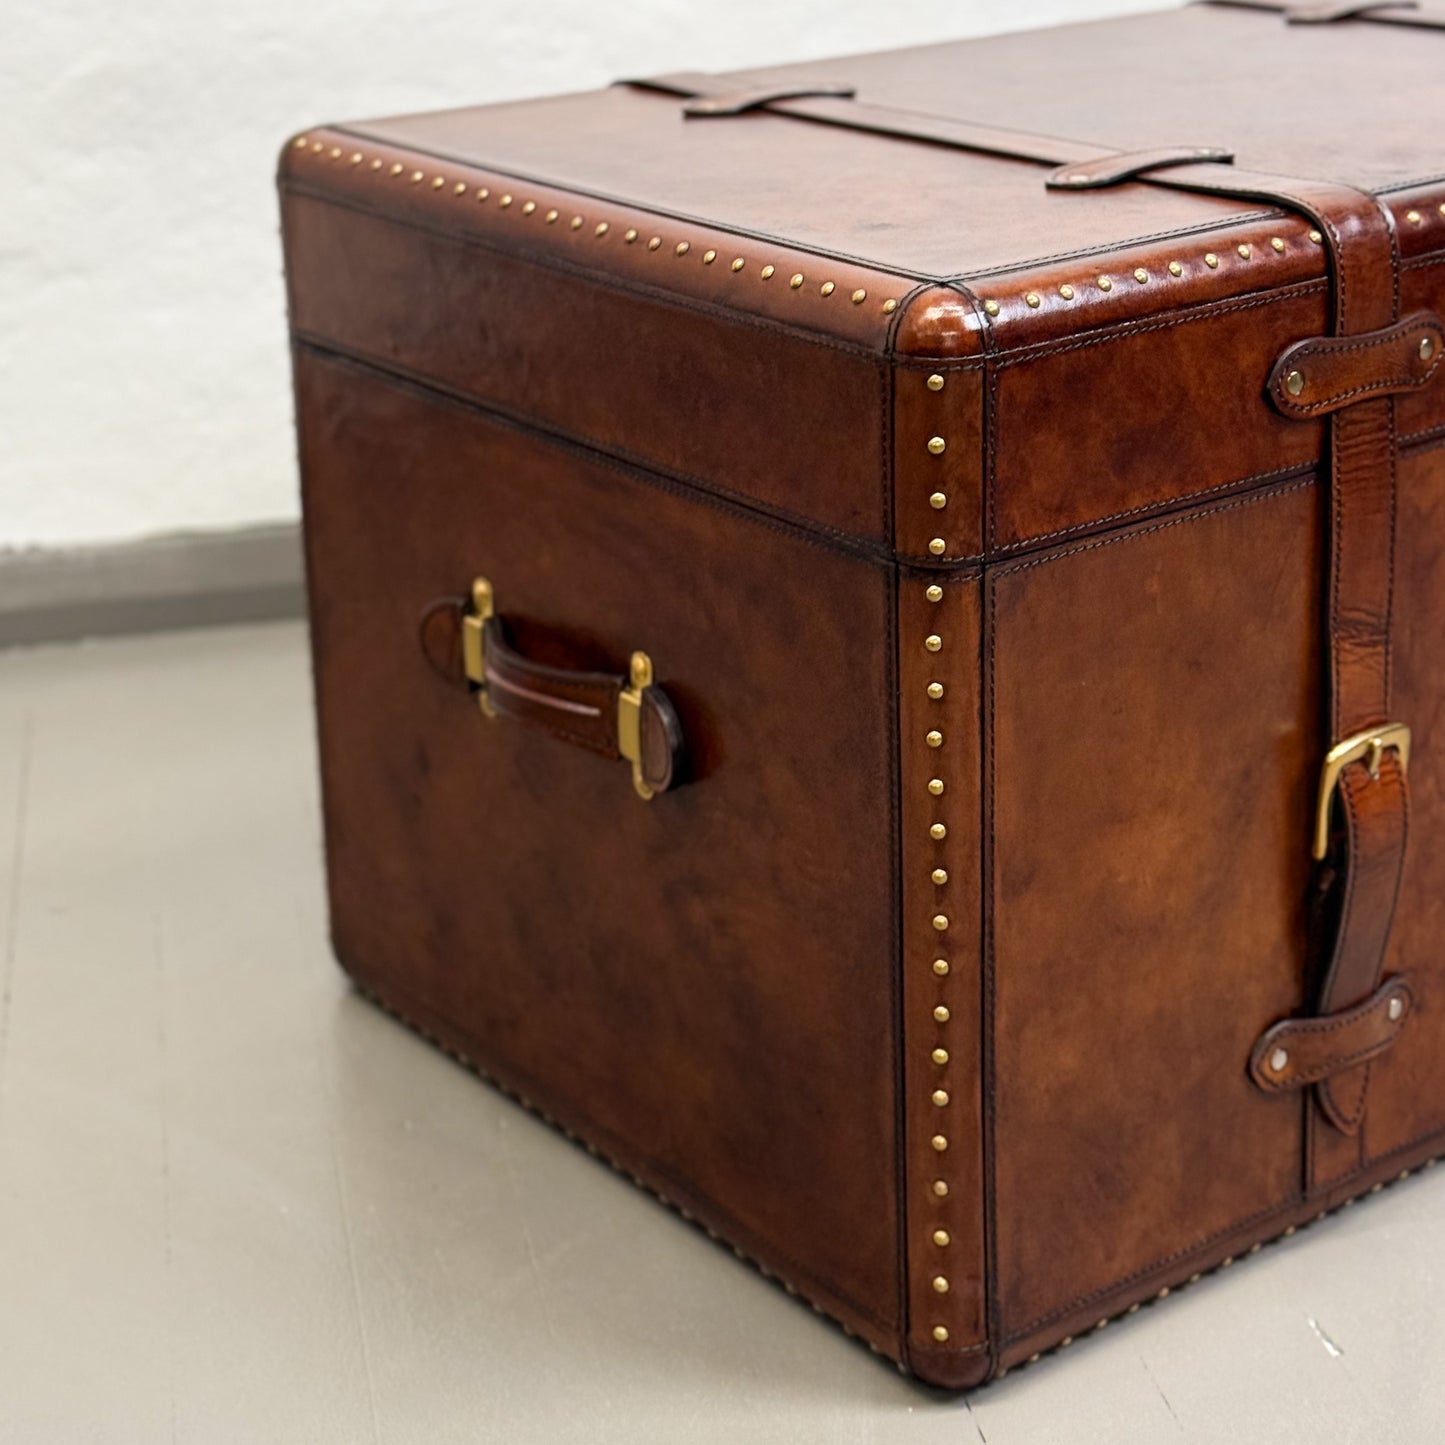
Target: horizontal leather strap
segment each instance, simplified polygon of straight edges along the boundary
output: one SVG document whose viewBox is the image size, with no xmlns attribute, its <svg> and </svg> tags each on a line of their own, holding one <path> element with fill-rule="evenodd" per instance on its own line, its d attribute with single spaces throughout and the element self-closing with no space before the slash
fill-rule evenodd
<svg viewBox="0 0 1445 1445">
<path fill-rule="evenodd" d="M 1445 326 L 1433 312 L 1418 312 L 1392 326 L 1368 333 L 1346 337 L 1317 337 L 1298 342 L 1285 350 L 1271 371 L 1267 390 L 1278 411 L 1301 420 L 1319 416 L 1367 398 L 1417 390 L 1431 382 L 1445 356 Z"/>
<path fill-rule="evenodd" d="M 735 115 L 766 106 L 776 101 L 816 96 L 851 98 L 856 94 L 855 86 L 822 82 L 811 82 L 787 86 L 773 85 L 741 90 L 726 94 L 694 98 L 684 105 L 684 114 L 695 117 Z"/>
<path fill-rule="evenodd" d="M 1180 146 L 1119 153 L 1061 166 L 1048 176 L 1046 184 L 1049 189 L 1078 190 L 1104 188 L 1135 178 L 1146 172 L 1201 162 L 1233 163 L 1234 153 L 1221 148 Z"/>
<path fill-rule="evenodd" d="M 1352 1009 L 1323 1018 L 1287 1019 L 1275 1024 L 1262 1035 L 1251 1054 L 1249 1069 L 1254 1082 L 1267 1092 L 1276 1093 L 1305 1087 L 1363 1064 L 1385 1052 L 1395 1043 L 1413 1010 L 1414 998 L 1407 976 L 1397 974 L 1386 980 L 1374 994 Z"/>
<path fill-rule="evenodd" d="M 1328 24 L 1354 20 L 1435 30 L 1445 30 L 1445 12 L 1435 8 L 1426 9 L 1414 0 L 1397 0 L 1391 4 L 1290 4 L 1275 0 L 1192 0 L 1192 3 L 1262 11 L 1279 15 L 1291 24 Z"/>
</svg>

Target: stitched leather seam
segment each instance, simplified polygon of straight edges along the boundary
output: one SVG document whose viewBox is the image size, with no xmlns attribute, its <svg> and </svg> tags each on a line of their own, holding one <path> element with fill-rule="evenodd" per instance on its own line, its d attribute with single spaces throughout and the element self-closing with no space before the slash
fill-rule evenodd
<svg viewBox="0 0 1445 1445">
<path fill-rule="evenodd" d="M 1435 367 L 1419 378 L 1393 379 L 1384 379 L 1336 393 L 1317 402 L 1303 404 L 1279 398 L 1281 406 L 1292 415 L 1310 418 L 1336 410 L 1355 398 L 1380 397 L 1402 392 L 1421 390 L 1433 379 Z"/>
<path fill-rule="evenodd" d="M 1293 1075 L 1288 1080 L 1272 1080 L 1265 1083 L 1265 1088 L 1271 1092 L 1286 1092 L 1292 1089 L 1311 1085 L 1361 1062 L 1375 1057 L 1385 1052 L 1397 1042 L 1400 1035 L 1397 1031 L 1349 1054 L 1332 1058 Z"/>
</svg>

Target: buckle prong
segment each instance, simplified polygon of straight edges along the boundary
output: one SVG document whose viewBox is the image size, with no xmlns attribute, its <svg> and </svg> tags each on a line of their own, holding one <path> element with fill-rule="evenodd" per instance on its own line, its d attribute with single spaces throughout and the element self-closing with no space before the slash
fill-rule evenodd
<svg viewBox="0 0 1445 1445">
<path fill-rule="evenodd" d="M 1328 853 L 1330 816 L 1333 798 L 1344 770 L 1353 763 L 1364 760 L 1371 780 L 1378 780 L 1385 752 L 1393 750 L 1397 753 L 1402 774 L 1408 772 L 1412 731 L 1401 723 L 1390 723 L 1355 734 L 1332 747 L 1326 755 L 1321 777 L 1312 855 L 1316 861 L 1323 860 Z"/>
</svg>

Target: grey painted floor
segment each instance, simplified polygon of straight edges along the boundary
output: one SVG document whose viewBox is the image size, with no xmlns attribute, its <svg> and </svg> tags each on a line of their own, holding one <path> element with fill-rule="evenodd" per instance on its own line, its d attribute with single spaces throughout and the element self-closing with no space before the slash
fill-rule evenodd
<svg viewBox="0 0 1445 1445">
<path fill-rule="evenodd" d="M 306 663 L 299 626 L 273 626 L 0 653 L 0 1442 L 83 1442 L 386 1442 L 972 1442 L 1007 1445 L 1196 1441 L 1387 1445 L 1445 1438 L 1445 1167 L 1416 1177 L 962 1402 L 919 1390 L 678 1219 L 351 994 L 327 957 Z"/>
</svg>

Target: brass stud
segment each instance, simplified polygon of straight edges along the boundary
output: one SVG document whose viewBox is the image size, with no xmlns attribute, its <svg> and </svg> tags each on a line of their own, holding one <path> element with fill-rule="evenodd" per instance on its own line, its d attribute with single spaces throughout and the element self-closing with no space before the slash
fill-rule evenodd
<svg viewBox="0 0 1445 1445">
<path fill-rule="evenodd" d="M 1252 255 L 1252 247 L 1248 244 L 1240 244 L 1237 248 L 1238 255 L 1243 259 L 1250 259 Z"/>
<path fill-rule="evenodd" d="M 465 194 L 468 188 L 465 182 L 458 182 L 454 187 L 453 192 L 455 197 L 460 197 Z"/>
<path fill-rule="evenodd" d="M 338 146 L 333 146 L 329 152 L 330 159 L 335 160 L 340 158 L 342 154 L 342 149 Z"/>
<path fill-rule="evenodd" d="M 685 256 L 690 251 L 690 244 L 686 241 L 680 241 L 675 247 L 675 254 L 679 257 Z"/>
<path fill-rule="evenodd" d="M 1423 219 L 1420 212 L 1413 209 L 1407 212 L 1406 217 L 1407 222 L 1417 226 L 1421 224 Z"/>
<path fill-rule="evenodd" d="M 896 308 L 898 303 L 895 299 L 889 298 L 883 302 L 882 310 L 884 314 L 891 314 Z"/>
<path fill-rule="evenodd" d="M 1040 1353 L 1037 1352 L 1028 1357 L 1027 1364 L 1037 1364 L 1041 1357 Z"/>
<path fill-rule="evenodd" d="M 805 279 L 803 273 L 795 273 L 790 277 L 789 284 L 792 289 L 797 290 L 803 285 Z"/>
<path fill-rule="evenodd" d="M 1041 297 L 1036 293 L 1030 292 L 1025 295 L 1026 304 L 1032 309 L 1038 309 L 1041 304 Z"/>
<path fill-rule="evenodd" d="M 293 143 L 294 148 L 303 149 L 309 144 L 309 138 L 303 135 L 296 137 Z"/>
<path fill-rule="evenodd" d="M 359 165 L 364 159 L 363 153 L 358 151 L 351 154 L 348 162 L 352 165 Z"/>
<path fill-rule="evenodd" d="M 1183 266 L 1177 261 L 1171 261 L 1168 265 L 1168 269 L 1171 275 L 1178 277 L 1182 276 L 1183 272 Z"/>
<path fill-rule="evenodd" d="M 717 253 L 714 249 L 709 249 L 704 252 L 702 259 L 705 265 L 711 265 L 715 261 Z"/>
<path fill-rule="evenodd" d="M 924 645 L 927 651 L 935 653 L 941 650 L 942 644 L 942 640 L 940 636 L 935 634 L 930 634 L 925 639 Z"/>
<path fill-rule="evenodd" d="M 1170 1288 L 1166 1286 L 1158 1290 L 1156 1297 L 1161 1300 L 1166 1299 L 1170 1293 Z"/>
<path fill-rule="evenodd" d="M 1217 269 L 1219 262 L 1217 254 L 1210 252 L 1205 254 L 1204 259 L 1207 266 L 1212 269 Z"/>
<path fill-rule="evenodd" d="M 944 740 L 942 733 L 937 730 L 931 730 L 926 734 L 925 741 L 930 748 L 937 748 L 942 746 Z"/>
<path fill-rule="evenodd" d="M 1135 281 L 1140 284 L 1146 284 L 1149 279 L 1149 274 L 1145 268 L 1136 268 L 1133 274 Z"/>
<path fill-rule="evenodd" d="M 745 265 L 745 259 L 742 257 L 735 257 L 731 264 L 731 271 L 736 272 L 741 271 Z"/>
<path fill-rule="evenodd" d="M 853 291 L 850 297 L 850 301 L 856 305 L 861 304 L 867 299 L 867 293 L 865 289 L 860 288 Z"/>
<path fill-rule="evenodd" d="M 934 538 L 929 541 L 928 548 L 930 554 L 937 556 L 943 555 L 946 551 L 947 543 L 941 538 Z"/>
<path fill-rule="evenodd" d="M 502 195 L 499 199 L 499 207 L 504 209 L 508 208 L 512 205 L 513 201 L 512 195 L 508 193 Z"/>
<path fill-rule="evenodd" d="M 1296 1226 L 1290 1224 L 1283 1232 L 1283 1237 L 1290 1237 L 1294 1235 L 1296 1231 Z"/>
<path fill-rule="evenodd" d="M 941 1153 L 946 1151 L 948 1147 L 948 1141 L 946 1137 L 941 1135 L 936 1135 L 932 1137 L 931 1144 L 935 1152 Z"/>
<path fill-rule="evenodd" d="M 537 204 L 534 200 L 529 200 L 524 203 L 522 210 L 523 215 L 528 216 L 532 215 L 537 209 Z M 599 234 L 605 234 L 606 222 L 602 223 L 604 230 Z"/>
<path fill-rule="evenodd" d="M 550 208 L 546 213 L 544 219 L 547 224 L 555 224 L 559 217 L 559 212 L 554 208 Z"/>
<path fill-rule="evenodd" d="M 932 925 L 935 931 L 942 932 L 947 930 L 949 926 L 949 920 L 946 915 L 938 914 L 932 918 Z"/>
<path fill-rule="evenodd" d="M 584 217 L 580 215 L 574 215 L 569 222 L 570 229 L 575 231 L 581 229 L 584 223 Z"/>
<path fill-rule="evenodd" d="M 760 272 L 761 279 L 766 280 L 771 279 L 775 272 L 775 267 L 770 264 L 763 266 Z"/>
<path fill-rule="evenodd" d="M 948 1247 L 951 1243 L 951 1237 L 947 1230 L 939 1229 L 933 1232 L 932 1239 L 934 1244 L 938 1247 L 943 1248 Z"/>
<path fill-rule="evenodd" d="M 398 162 L 392 164 L 389 169 L 389 174 L 394 177 L 398 176 L 403 173 L 404 168 L 402 164 Z"/>
<path fill-rule="evenodd" d="M 632 244 L 638 239 L 639 233 L 636 228 L 628 228 L 624 233 L 624 242 L 628 244 Z"/>
<path fill-rule="evenodd" d="M 946 449 L 946 443 L 945 439 L 939 436 L 934 436 L 927 441 L 927 449 L 929 453 L 936 456 L 942 454 Z"/>
<path fill-rule="evenodd" d="M 420 170 L 414 170 L 410 175 L 409 179 L 414 184 L 420 183 L 424 178 L 424 172 Z"/>
<path fill-rule="evenodd" d="M 926 692 L 928 697 L 932 700 L 938 700 L 942 698 L 944 694 L 944 688 L 942 684 L 937 682 L 931 682 L 927 685 Z"/>
<path fill-rule="evenodd" d="M 1066 283 L 1059 286 L 1059 295 L 1065 300 L 1070 301 L 1074 299 L 1076 293 L 1073 287 Z"/>
<path fill-rule="evenodd" d="M 991 299 L 983 301 L 984 309 L 988 316 L 993 317 L 997 317 L 1000 312 L 999 304 L 994 300 Z"/>
<path fill-rule="evenodd" d="M 930 495 L 929 500 L 930 506 L 936 510 L 940 510 L 947 506 L 947 495 L 938 491 Z"/>
<path fill-rule="evenodd" d="M 945 785 L 942 779 L 935 778 L 930 780 L 927 786 L 929 793 L 935 796 L 941 795 L 945 790 Z"/>
<path fill-rule="evenodd" d="M 608 233 L 610 224 L 604 221 L 598 223 L 594 230 L 594 235 L 598 238 L 605 237 Z"/>
<path fill-rule="evenodd" d="M 935 823 L 930 826 L 929 832 L 930 838 L 934 841 L 943 841 L 947 834 L 946 826 L 941 823 Z"/>
<path fill-rule="evenodd" d="M 925 595 L 928 601 L 935 603 L 943 599 L 943 589 L 938 584 L 930 584 L 926 590 Z"/>
<path fill-rule="evenodd" d="M 321 154 L 324 149 L 324 145 L 318 141 L 313 143 L 311 148 L 314 154 Z"/>
<path fill-rule="evenodd" d="M 1065 1336 L 1060 1342 L 1060 1348 L 1067 1348 L 1071 1346 L 1073 1342 L 1073 1337 L 1071 1336 Z"/>
<path fill-rule="evenodd" d="M 1428 362 L 1432 359 L 1435 353 L 1435 344 L 1433 338 L 1427 335 L 1421 339 L 1419 346 L 1419 355 L 1422 360 Z"/>
<path fill-rule="evenodd" d="M 1101 1330 L 1105 1328 L 1109 1322 L 1107 1317 L 1097 1321 L 1095 1328 L 1097 1330 Z"/>
<path fill-rule="evenodd" d="M 1441 203 L 1438 208 L 1439 213 L 1443 217 L 1445 217 L 1445 203 Z"/>
<path fill-rule="evenodd" d="M 1271 247 L 1277 253 L 1283 253 L 1286 248 L 1286 244 L 1282 238 L 1278 237 L 1271 238 Z"/>
<path fill-rule="evenodd" d="M 660 236 L 653 235 L 649 240 L 647 244 L 649 251 L 657 251 L 660 247 L 662 243 Z"/>
<path fill-rule="evenodd" d="M 1112 289 L 1112 279 L 1106 275 L 1100 275 L 1097 280 L 1097 284 L 1100 290 L 1107 292 Z"/>
<path fill-rule="evenodd" d="M 441 176 L 437 176 L 432 179 L 431 185 L 434 190 L 440 190 L 445 186 L 446 182 L 445 178 Z"/>
<path fill-rule="evenodd" d="M 932 970 L 937 977 L 946 977 L 950 971 L 950 965 L 948 961 L 941 958 L 933 960 Z M 936 1054 L 944 1051 L 935 1051 Z M 943 1061 L 946 1062 L 946 1054 Z"/>
<path fill-rule="evenodd" d="M 1318 229 L 1311 229 L 1308 233 L 1308 238 L 1314 245 L 1321 245 L 1323 242 L 1323 235 Z"/>
<path fill-rule="evenodd" d="M 931 874 L 931 880 L 935 885 L 942 886 L 948 882 L 948 873 L 942 868 L 935 868 Z"/>
<path fill-rule="evenodd" d="M 1306 384 L 1304 375 L 1299 369 L 1294 369 L 1287 373 L 1285 380 L 1285 388 L 1292 397 L 1299 397 L 1302 393 Z"/>
<path fill-rule="evenodd" d="M 946 1107 L 949 1102 L 949 1096 L 947 1092 L 941 1089 L 933 1091 L 931 1098 L 932 1103 L 937 1107 Z"/>
<path fill-rule="evenodd" d="M 947 1197 L 949 1193 L 949 1187 L 946 1181 L 940 1179 L 933 1182 L 932 1189 L 935 1196 L 941 1198 Z"/>
<path fill-rule="evenodd" d="M 1222 1260 L 1221 1264 L 1223 1268 L 1230 1268 L 1234 1264 L 1234 1260 L 1233 1256 L 1227 1256 Z"/>
<path fill-rule="evenodd" d="M 940 1276 L 933 1277 L 932 1284 L 934 1291 L 940 1294 L 944 1294 L 948 1292 L 949 1288 L 949 1283 L 946 1277 Z"/>
<path fill-rule="evenodd" d="M 932 1336 L 935 1341 L 941 1344 L 947 1342 L 949 1338 L 949 1330 L 944 1326 L 938 1325 L 933 1327 L 932 1332 Z"/>
<path fill-rule="evenodd" d="M 943 375 L 935 373 L 927 377 L 926 385 L 929 390 L 936 392 L 941 391 L 945 385 L 945 379 Z"/>
<path fill-rule="evenodd" d="M 950 1011 L 946 1005 L 937 1005 L 933 1011 L 933 1016 L 936 1022 L 941 1024 L 948 1022 L 951 1016 Z"/>
<path fill-rule="evenodd" d="M 1248 1252 L 1252 1255 L 1259 1253 L 1262 1248 L 1262 1244 L 1257 1242 L 1251 1246 Z"/>
<path fill-rule="evenodd" d="M 1199 1282 L 1201 1278 L 1201 1274 L 1197 1272 L 1189 1277 L 1189 1284 L 1195 1284 Z"/>
<path fill-rule="evenodd" d="M 830 296 L 835 290 L 835 284 L 831 281 L 826 281 L 820 287 L 820 294 L 824 297 Z"/>
<path fill-rule="evenodd" d="M 932 1052 L 931 1057 L 934 1064 L 941 1066 L 946 1065 L 949 1061 L 949 1055 L 946 1049 L 940 1048 L 935 1048 Z"/>
</svg>

